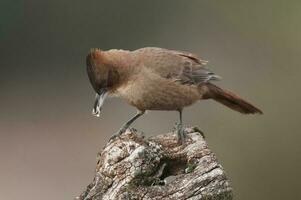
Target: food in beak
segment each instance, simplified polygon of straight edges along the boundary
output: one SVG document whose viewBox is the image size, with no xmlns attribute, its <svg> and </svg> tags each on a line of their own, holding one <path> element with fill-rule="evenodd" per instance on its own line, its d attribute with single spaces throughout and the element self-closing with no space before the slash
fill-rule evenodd
<svg viewBox="0 0 301 200">
<path fill-rule="evenodd" d="M 101 110 L 106 97 L 107 97 L 107 92 L 105 91 L 103 92 L 99 93 L 101 94 L 96 93 L 95 101 L 94 106 L 92 112 L 93 115 L 97 117 L 101 116 L 100 115 L 100 112 Z"/>
</svg>

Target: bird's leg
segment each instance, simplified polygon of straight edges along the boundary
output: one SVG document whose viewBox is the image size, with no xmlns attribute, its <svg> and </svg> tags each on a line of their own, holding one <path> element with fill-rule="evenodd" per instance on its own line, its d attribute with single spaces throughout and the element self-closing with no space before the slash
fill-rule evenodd
<svg viewBox="0 0 301 200">
<path fill-rule="evenodd" d="M 182 144 L 184 144 L 187 137 L 187 135 L 183 127 L 182 118 L 182 110 L 179 110 L 179 113 L 180 121 L 177 125 L 176 129 L 178 138 L 178 142 Z"/>
<path fill-rule="evenodd" d="M 141 111 L 139 110 L 135 116 L 134 116 L 129 120 L 120 128 L 118 132 L 111 136 L 110 140 L 111 140 L 120 135 L 124 132 L 125 132 L 128 127 L 129 129 L 129 127 L 134 121 L 145 113 L 145 111 Z"/>
<path fill-rule="evenodd" d="M 118 132 L 119 136 L 121 134 L 125 131 L 126 131 L 127 127 L 128 129 L 130 125 L 137 119 L 145 113 L 145 111 L 141 111 L 139 110 L 136 114 L 135 116 L 134 116 L 123 125 Z"/>
</svg>

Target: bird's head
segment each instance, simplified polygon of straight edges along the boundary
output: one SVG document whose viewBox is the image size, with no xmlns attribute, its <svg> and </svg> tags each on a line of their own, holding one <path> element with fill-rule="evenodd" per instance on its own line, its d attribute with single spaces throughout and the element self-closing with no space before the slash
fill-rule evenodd
<svg viewBox="0 0 301 200">
<path fill-rule="evenodd" d="M 86 59 L 87 71 L 90 82 L 92 86 L 96 93 L 96 97 L 95 102 L 92 113 L 96 116 L 99 117 L 100 111 L 105 99 L 107 95 L 118 82 L 119 76 L 117 72 L 114 67 L 110 63 L 106 61 L 106 59 L 104 55 L 104 52 L 99 49 L 91 49 L 90 53 L 87 55 Z"/>
</svg>

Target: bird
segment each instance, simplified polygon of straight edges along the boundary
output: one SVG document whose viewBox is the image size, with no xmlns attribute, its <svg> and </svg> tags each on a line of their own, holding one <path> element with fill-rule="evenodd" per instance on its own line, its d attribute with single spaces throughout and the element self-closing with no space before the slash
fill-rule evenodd
<svg viewBox="0 0 301 200">
<path fill-rule="evenodd" d="M 202 100 L 212 99 L 230 108 L 243 114 L 264 114 L 261 110 L 234 93 L 221 88 L 212 82 L 221 80 L 221 77 L 212 72 L 206 65 L 208 61 L 202 59 L 195 54 L 184 51 L 172 50 L 156 47 L 145 47 L 133 51 L 120 49 L 102 50 L 98 48 L 92 48 L 86 57 L 87 72 L 91 85 L 96 93 L 95 102 L 93 107 L 92 114 L 99 117 L 104 102 L 107 96 L 114 96 L 124 99 L 129 104 L 137 108 L 137 113 L 124 124 L 111 138 L 111 139 L 125 132 L 135 120 L 142 116 L 147 110 L 179 111 L 179 122 L 176 127 L 178 142 L 184 144 L 187 138 L 187 134 L 183 126 L 182 113 L 184 108 Z"/>
</svg>

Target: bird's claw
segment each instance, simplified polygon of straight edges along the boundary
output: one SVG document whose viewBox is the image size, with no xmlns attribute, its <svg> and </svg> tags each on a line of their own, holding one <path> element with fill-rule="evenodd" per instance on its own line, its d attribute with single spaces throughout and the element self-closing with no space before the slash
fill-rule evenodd
<svg viewBox="0 0 301 200">
<path fill-rule="evenodd" d="M 109 142 L 113 140 L 117 137 L 119 137 L 119 134 L 114 134 L 110 137 Z"/>
<path fill-rule="evenodd" d="M 114 134 L 110 137 L 109 141 L 111 141 L 118 137 L 127 130 L 122 128 L 118 131 L 118 132 Z"/>
</svg>

